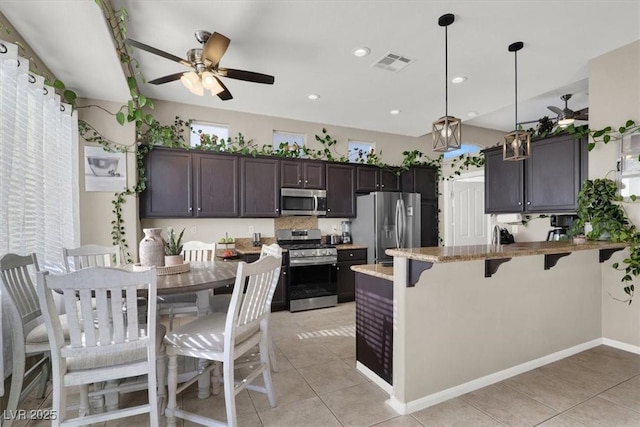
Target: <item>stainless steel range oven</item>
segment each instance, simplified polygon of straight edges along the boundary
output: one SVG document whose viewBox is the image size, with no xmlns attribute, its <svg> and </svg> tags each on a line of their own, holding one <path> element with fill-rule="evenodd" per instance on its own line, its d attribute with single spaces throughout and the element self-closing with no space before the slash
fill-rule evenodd
<svg viewBox="0 0 640 427">
<path fill-rule="evenodd" d="M 289 267 L 288 292 L 289 310 L 292 312 L 333 306 L 337 305 L 337 283 L 335 277 L 332 273 L 337 261 L 337 249 L 333 246 L 321 243 L 321 231 L 316 229 L 308 230 L 277 230 L 276 235 L 278 243 L 289 251 Z"/>
</svg>

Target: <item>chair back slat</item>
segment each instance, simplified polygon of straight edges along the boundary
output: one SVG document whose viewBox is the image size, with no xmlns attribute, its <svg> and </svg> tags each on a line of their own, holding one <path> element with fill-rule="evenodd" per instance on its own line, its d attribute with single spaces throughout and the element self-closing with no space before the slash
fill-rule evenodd
<svg viewBox="0 0 640 427">
<path fill-rule="evenodd" d="M 214 259 L 215 255 L 216 247 L 216 243 L 207 243 L 199 241 L 188 241 L 183 244 L 182 254 L 185 261 L 209 261 Z"/>
<path fill-rule="evenodd" d="M 4 289 L 11 299 L 22 321 L 22 324 L 25 325 L 41 316 L 41 312 L 36 290 L 29 271 L 29 266 L 33 266 L 34 273 L 39 270 L 35 253 L 25 256 L 9 253 L 0 258 L 0 275 Z"/>
<path fill-rule="evenodd" d="M 98 267 L 107 267 L 121 265 L 120 256 L 120 250 L 119 246 L 103 246 L 90 244 L 71 249 L 67 248 L 63 248 L 63 258 L 66 271 L 70 272 L 74 270 L 79 270 L 83 268 Z M 73 269 L 71 265 L 69 261 L 72 261 Z"/>
<path fill-rule="evenodd" d="M 149 325 L 155 325 L 156 274 L 155 269 L 139 272 L 129 272 L 116 268 L 92 267 L 61 275 L 39 274 L 38 279 L 38 287 L 43 293 L 42 298 L 52 298 L 51 293 L 52 289 L 62 289 L 64 296 L 64 307 L 70 313 L 69 320 L 70 344 L 56 343 L 62 349 L 63 357 L 95 355 L 110 351 L 110 348 L 121 350 L 127 348 L 140 348 L 144 343 L 138 342 L 149 340 L 156 330 L 152 326 L 145 335 L 141 334 L 139 321 L 137 299 L 142 295 L 147 299 L 149 308 L 145 322 Z M 46 319 L 51 322 L 54 329 L 61 327 L 58 318 Z M 91 301 L 94 297 L 97 303 L 94 308 Z"/>
</svg>

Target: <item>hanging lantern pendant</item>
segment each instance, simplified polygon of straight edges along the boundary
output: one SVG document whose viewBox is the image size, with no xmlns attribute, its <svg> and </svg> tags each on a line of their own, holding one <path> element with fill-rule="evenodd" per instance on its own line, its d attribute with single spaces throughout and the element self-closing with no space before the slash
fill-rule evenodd
<svg viewBox="0 0 640 427">
<path fill-rule="evenodd" d="M 520 41 L 510 44 L 508 48 L 509 52 L 514 52 L 515 72 L 515 130 L 504 136 L 503 145 L 503 160 L 516 161 L 523 160 L 529 157 L 531 152 L 530 141 L 531 137 L 529 133 L 518 129 L 517 104 L 517 52 L 523 48 L 523 42 Z"/>
<path fill-rule="evenodd" d="M 434 122 L 432 126 L 433 150 L 437 152 L 446 152 L 456 150 L 461 147 L 461 120 L 455 117 L 448 115 L 448 46 L 447 27 L 454 22 L 455 18 L 454 14 L 445 14 L 440 17 L 438 21 L 438 25 L 445 28 L 445 115 Z"/>
</svg>

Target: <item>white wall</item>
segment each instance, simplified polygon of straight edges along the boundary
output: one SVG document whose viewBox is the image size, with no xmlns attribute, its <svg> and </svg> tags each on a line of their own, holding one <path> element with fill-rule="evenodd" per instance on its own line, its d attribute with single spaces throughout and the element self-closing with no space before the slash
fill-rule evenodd
<svg viewBox="0 0 640 427">
<path fill-rule="evenodd" d="M 640 122 L 640 40 L 591 60 L 590 62 L 589 89 L 590 129 L 600 129 L 609 125 L 616 128 L 625 123 L 628 118 Z M 640 298 L 636 297 L 633 303 L 629 305 L 615 301 L 614 297 L 621 298 L 625 297 L 620 280 L 623 273 L 615 270 L 611 266 L 612 262 L 621 262 L 629 251 L 615 253 L 611 261 L 602 264 L 602 297 L 603 331 L 604 337 L 620 341 L 637 346 L 640 346 Z M 589 174 L 591 179 L 605 177 L 611 170 L 615 170 L 618 151 L 618 142 L 605 145 L 599 144 L 589 155 Z M 624 205 L 626 211 L 636 225 L 640 227 L 640 206 L 636 203 L 629 203 Z M 640 283 L 636 280 L 635 286 L 640 292 Z"/>
</svg>

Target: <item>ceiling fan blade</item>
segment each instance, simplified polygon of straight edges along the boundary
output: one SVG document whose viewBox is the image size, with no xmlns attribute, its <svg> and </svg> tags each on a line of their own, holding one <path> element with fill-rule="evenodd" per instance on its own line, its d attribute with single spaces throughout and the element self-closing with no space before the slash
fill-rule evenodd
<svg viewBox="0 0 640 427">
<path fill-rule="evenodd" d="M 588 115 L 589 111 L 589 107 L 586 107 L 579 110 L 575 111 L 575 114 L 580 115 Z"/>
<path fill-rule="evenodd" d="M 124 42 L 132 46 L 146 51 L 165 58 L 182 64 L 186 66 L 191 67 L 190 63 L 184 59 L 153 47 L 137 41 L 132 39 L 126 39 Z"/>
<path fill-rule="evenodd" d="M 558 115 L 562 115 L 564 114 L 563 110 L 557 107 L 553 106 L 548 106 L 547 108 L 552 111 Z"/>
<path fill-rule="evenodd" d="M 180 79 L 184 73 L 185 72 L 180 72 L 174 74 L 168 75 L 158 78 L 155 79 L 148 82 L 150 84 L 159 85 L 157 84 L 162 84 L 174 81 Z"/>
<path fill-rule="evenodd" d="M 217 94 L 217 95 L 220 99 L 224 101 L 228 100 L 233 99 L 233 97 L 227 88 L 218 77 L 214 76 L 214 77 L 223 89 L 222 91 Z"/>
<path fill-rule="evenodd" d="M 209 38 L 203 48 L 203 58 L 204 58 L 212 62 L 213 66 L 216 66 L 226 51 L 230 43 L 230 39 L 223 35 L 216 32 L 214 32 Z"/>
<path fill-rule="evenodd" d="M 218 68 L 219 75 L 230 78 L 252 82 L 258 83 L 269 84 L 273 84 L 275 80 L 273 76 L 249 71 L 234 69 L 222 68 Z"/>
</svg>

